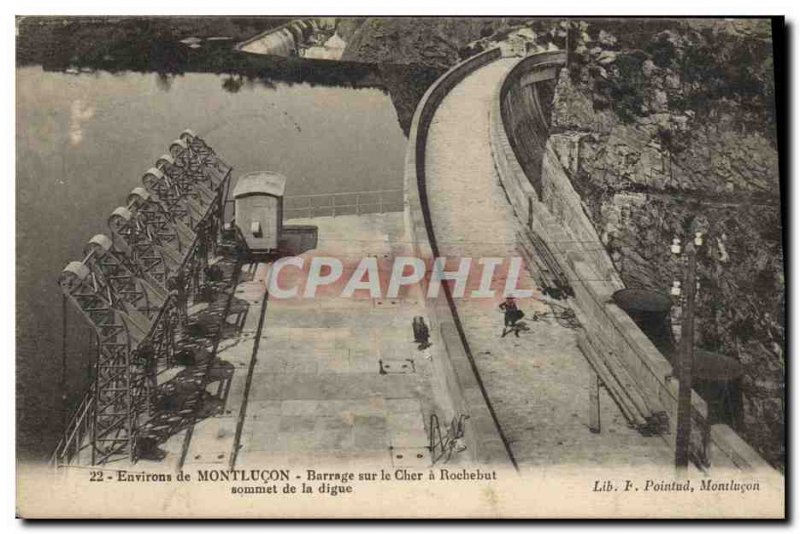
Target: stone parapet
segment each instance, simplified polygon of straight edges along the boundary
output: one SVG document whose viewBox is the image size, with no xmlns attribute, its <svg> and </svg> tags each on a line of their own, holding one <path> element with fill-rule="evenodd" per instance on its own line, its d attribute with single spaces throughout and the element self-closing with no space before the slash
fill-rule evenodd
<svg viewBox="0 0 800 534">
<path fill-rule="evenodd" d="M 588 336 L 595 336 L 618 357 L 651 403 L 668 413 L 672 427 L 676 419 L 678 382 L 672 375 L 672 366 L 624 311 L 610 300 L 614 292 L 624 287 L 570 180 L 570 160 L 559 157 L 555 144 L 568 141 L 563 139 L 554 142 L 530 139 L 531 133 L 548 132 L 547 103 L 541 102 L 534 84 L 551 81 L 554 66 L 563 64 L 566 59 L 564 52 L 546 52 L 522 58 L 498 85 L 496 97 L 490 112 L 490 138 L 496 170 L 521 229 L 517 234 L 520 240 L 528 239 L 522 228 L 527 227 L 542 238 L 569 279 L 574 292 L 573 306 Z M 692 401 L 693 415 L 692 456 L 709 467 L 735 467 L 741 469 L 772 469 L 755 451 L 726 425 L 708 425 L 706 402 L 693 391 Z M 663 437 L 674 448 L 674 427 L 671 433 Z M 521 161 L 517 154 L 527 146 L 531 147 Z M 528 118 L 525 125 L 518 119 L 519 115 Z M 532 106 L 532 109 L 514 109 L 520 106 Z"/>
<path fill-rule="evenodd" d="M 432 324 L 430 329 L 433 343 L 442 343 L 446 350 L 446 359 L 438 358 L 434 366 L 452 404 L 451 416 L 468 415 L 464 436 L 471 459 L 477 463 L 509 466 L 515 464 L 505 439 L 502 435 L 469 351 L 455 304 L 445 284 L 437 299 L 426 299 L 426 307 Z M 411 124 L 405 167 L 405 213 L 407 238 L 413 245 L 414 253 L 430 267 L 433 258 L 438 256 L 438 248 L 432 226 L 425 185 L 425 153 L 429 128 L 437 108 L 450 90 L 471 73 L 483 66 L 500 58 L 503 52 L 498 48 L 492 48 L 455 65 L 434 83 L 419 102 Z"/>
</svg>

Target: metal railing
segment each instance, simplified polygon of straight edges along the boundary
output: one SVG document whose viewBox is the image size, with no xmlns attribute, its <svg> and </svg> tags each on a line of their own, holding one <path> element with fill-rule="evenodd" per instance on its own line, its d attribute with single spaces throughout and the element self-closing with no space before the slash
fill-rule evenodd
<svg viewBox="0 0 800 534">
<path fill-rule="evenodd" d="M 63 465 L 67 465 L 80 454 L 81 449 L 88 444 L 91 446 L 91 443 L 85 441 L 86 436 L 91 430 L 94 414 L 95 388 L 93 384 L 83 398 L 81 403 L 75 411 L 73 416 L 66 428 L 61 439 L 58 443 L 50 461 L 53 466 L 57 468 Z"/>
<path fill-rule="evenodd" d="M 310 218 L 323 216 L 356 215 L 375 213 L 384 213 L 403 210 L 403 189 L 393 189 L 391 190 L 361 191 L 338 193 L 330 193 L 289 196 L 284 198 L 284 214 L 285 219 L 300 218 Z"/>
<path fill-rule="evenodd" d="M 445 429 L 445 434 L 442 433 L 442 427 L 436 414 L 432 413 L 430 416 L 430 427 L 429 447 L 431 458 L 431 464 L 434 465 L 442 459 L 445 464 L 451 459 L 454 453 L 458 453 L 463 451 L 465 447 L 461 442 L 464 436 L 464 425 L 469 416 L 462 414 L 454 417 L 450 423 Z"/>
</svg>

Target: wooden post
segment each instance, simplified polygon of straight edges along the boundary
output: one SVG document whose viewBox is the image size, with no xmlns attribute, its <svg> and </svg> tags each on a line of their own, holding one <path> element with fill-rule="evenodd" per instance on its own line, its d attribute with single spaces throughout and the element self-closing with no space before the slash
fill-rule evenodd
<svg viewBox="0 0 800 534">
<path fill-rule="evenodd" d="M 600 405 L 599 398 L 600 379 L 596 372 L 592 372 L 591 374 L 589 386 L 589 430 L 593 433 L 601 433 Z"/>
<path fill-rule="evenodd" d="M 93 328 L 90 325 L 87 329 L 88 337 L 88 342 L 89 348 L 88 353 L 86 373 L 86 379 L 88 384 L 91 385 L 93 379 L 92 372 L 93 361 L 95 352 L 95 342 L 96 334 Z"/>
<path fill-rule="evenodd" d="M 678 471 L 685 471 L 688 467 L 691 429 L 691 409 L 694 330 L 694 301 L 696 286 L 696 250 L 694 244 L 690 241 L 687 245 L 685 251 L 687 258 L 687 268 L 684 286 L 685 294 L 685 301 L 681 321 L 681 346 L 679 368 L 679 376 L 678 409 L 676 431 L 675 464 Z"/>
<path fill-rule="evenodd" d="M 95 361 L 94 386 L 94 396 L 91 402 L 93 403 L 93 407 L 91 411 L 92 416 L 90 432 L 91 434 L 91 465 L 97 465 L 97 458 L 98 436 L 97 434 L 98 418 L 99 394 L 100 366 L 101 351 L 99 334 L 97 340 L 97 356 Z"/>
<path fill-rule="evenodd" d="M 66 295 L 62 295 L 62 332 L 61 377 L 61 416 L 62 414 L 61 428 L 66 436 L 68 419 L 67 414 L 67 401 L 68 397 L 67 390 L 67 351 L 68 329 L 68 319 L 67 315 L 68 311 Z"/>
</svg>

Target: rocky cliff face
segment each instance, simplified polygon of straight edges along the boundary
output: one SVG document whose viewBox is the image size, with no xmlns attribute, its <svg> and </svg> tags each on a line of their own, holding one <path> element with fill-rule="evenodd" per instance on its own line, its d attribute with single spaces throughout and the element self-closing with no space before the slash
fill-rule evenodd
<svg viewBox="0 0 800 534">
<path fill-rule="evenodd" d="M 699 256 L 700 283 L 697 319 L 697 346 L 737 359 L 744 365 L 740 403 L 732 426 L 776 466 L 783 467 L 785 303 L 780 198 L 770 31 L 769 22 L 655 21 L 634 24 L 600 20 L 574 24 L 570 36 L 570 67 L 562 71 L 555 93 L 550 139 L 572 162 L 571 179 L 626 285 L 664 291 L 682 276 L 682 267 L 668 252 L 673 236 L 691 237 L 696 230 L 706 233 L 706 243 Z"/>
<path fill-rule="evenodd" d="M 494 33 L 497 29 L 508 25 L 508 18 L 476 18 L 436 17 L 390 18 L 372 17 L 365 20 L 353 34 L 343 56 L 345 60 L 375 63 L 396 63 L 422 65 L 445 70 L 460 60 L 460 51 L 471 42 Z"/>
<path fill-rule="evenodd" d="M 405 135 L 408 136 L 413 118 L 417 105 L 427 90 L 443 72 L 439 69 L 409 65 L 378 65 L 382 83 L 387 90 L 391 98 L 397 114 L 399 124 Z"/>
</svg>

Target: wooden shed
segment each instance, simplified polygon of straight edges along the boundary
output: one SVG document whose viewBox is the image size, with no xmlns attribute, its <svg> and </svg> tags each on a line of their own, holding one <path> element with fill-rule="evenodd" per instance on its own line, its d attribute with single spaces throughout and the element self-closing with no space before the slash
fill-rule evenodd
<svg viewBox="0 0 800 534">
<path fill-rule="evenodd" d="M 283 207 L 283 200 L 286 178 L 282 175 L 273 172 L 261 171 L 247 174 L 240 177 L 234 189 L 233 193 L 235 204 L 235 222 L 244 237 L 249 249 L 253 252 L 273 252 L 277 250 L 282 229 Z"/>
</svg>

